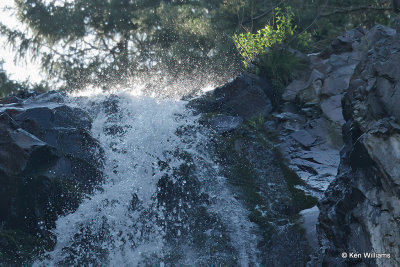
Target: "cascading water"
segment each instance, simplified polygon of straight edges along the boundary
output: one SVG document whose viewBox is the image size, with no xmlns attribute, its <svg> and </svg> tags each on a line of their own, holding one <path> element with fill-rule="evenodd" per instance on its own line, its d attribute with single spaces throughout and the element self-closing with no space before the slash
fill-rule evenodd
<svg viewBox="0 0 400 267">
<path fill-rule="evenodd" d="M 225 178 L 220 175 L 220 168 L 213 158 L 212 148 L 208 146 L 208 131 L 197 123 L 197 119 L 185 105 L 186 101 L 166 100 L 132 94 L 132 90 L 111 94 L 99 94 L 86 97 L 69 96 L 69 102 L 71 106 L 85 107 L 93 118 L 92 136 L 98 139 L 104 151 L 104 171 L 105 181 L 99 190 L 86 198 L 75 212 L 58 219 L 54 232 L 57 237 L 56 249 L 47 253 L 41 261 L 35 262 L 34 266 L 69 266 L 73 265 L 112 266 L 258 266 L 256 226 L 248 220 L 247 211 L 229 189 Z"/>
</svg>

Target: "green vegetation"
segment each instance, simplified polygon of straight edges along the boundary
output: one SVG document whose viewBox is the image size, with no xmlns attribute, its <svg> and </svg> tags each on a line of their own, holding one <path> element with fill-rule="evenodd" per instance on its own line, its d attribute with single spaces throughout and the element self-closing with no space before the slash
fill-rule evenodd
<svg viewBox="0 0 400 267">
<path fill-rule="evenodd" d="M 288 220 L 295 225 L 298 221 L 298 212 L 313 207 L 316 203 L 317 199 L 307 194 L 302 190 L 296 187 L 306 184 L 286 164 L 283 158 L 275 144 L 279 141 L 274 134 L 267 131 L 264 126 L 266 118 L 259 116 L 246 121 L 235 131 L 226 135 L 217 137 L 216 141 L 218 157 L 224 167 L 222 171 L 235 192 L 236 190 L 240 198 L 244 203 L 249 212 L 249 219 L 260 227 L 264 240 L 269 240 L 272 235 L 276 233 L 274 224 L 282 220 Z M 282 178 L 282 184 L 287 185 L 287 191 L 283 189 L 283 195 L 278 196 L 281 198 L 282 211 L 278 213 L 271 207 L 271 203 L 267 202 L 266 195 L 262 194 L 263 188 L 269 179 L 273 180 L 277 177 Z M 257 147 L 271 155 L 271 161 L 267 162 L 263 161 L 269 168 L 270 173 L 266 173 L 264 178 L 260 177 L 260 169 L 251 162 L 249 154 L 258 152 L 252 151 Z M 269 175 L 273 176 L 270 178 L 266 177 Z M 253 152 L 244 152 L 248 150 Z"/>
<path fill-rule="evenodd" d="M 275 93 L 279 99 L 284 89 L 289 83 L 296 72 L 304 68 L 305 64 L 292 52 L 288 50 L 291 43 L 305 48 L 311 41 L 311 34 L 305 31 L 296 34 L 298 26 L 294 24 L 294 13 L 291 7 L 286 7 L 282 9 L 278 7 L 274 11 L 274 15 L 272 23 L 267 23 L 265 27 L 255 33 L 248 32 L 233 36 L 236 46 L 240 54 L 244 58 L 243 62 L 246 67 L 251 63 L 256 66 L 256 71 L 259 75 L 266 76 L 270 79 L 275 90 Z"/>
<path fill-rule="evenodd" d="M 264 127 L 265 121 L 266 123 L 266 118 L 264 116 L 260 115 L 258 116 L 256 116 L 248 120 L 247 119 L 247 124 L 253 129 L 257 131 L 261 131 Z"/>
<path fill-rule="evenodd" d="M 262 230 L 262 235 L 266 240 L 270 238 L 274 231 L 274 227 L 270 223 L 275 220 L 274 215 L 268 208 L 268 204 L 260 193 L 260 186 L 256 179 L 256 174 L 252 165 L 247 158 L 235 149 L 235 141 L 251 142 L 250 140 L 246 140 L 241 135 L 233 134 L 226 137 L 222 137 L 218 142 L 218 151 L 220 159 L 224 162 L 226 166 L 223 171 L 224 176 L 226 176 L 229 182 L 239 194 L 249 212 L 249 219 L 258 225 Z"/>
<path fill-rule="evenodd" d="M 24 1 L 16 0 L 18 18 L 30 30 L 23 32 L 0 25 L 0 31 L 16 49 L 19 54 L 23 56 L 29 51 L 40 60 L 43 68 L 53 80 L 63 82 L 63 88 L 76 89 L 88 84 L 106 87 L 111 84 L 127 81 L 131 78 L 140 76 L 144 73 L 170 75 L 172 79 L 193 74 L 199 75 L 211 73 L 222 74 L 238 69 L 239 61 L 235 62 L 235 50 L 229 36 L 238 28 L 235 7 L 226 1 L 217 0 L 211 1 L 166 1 L 152 0 L 140 1 L 118 0 L 105 1 L 101 0 L 53 1 L 44 1 L 34 0 Z M 230 33 L 225 35 L 220 32 Z"/>
<path fill-rule="evenodd" d="M 308 195 L 302 190 L 296 187 L 299 186 L 305 186 L 306 184 L 295 172 L 288 167 L 281 153 L 279 148 L 275 147 L 275 144 L 279 143 L 279 141 L 273 133 L 270 133 L 265 129 L 264 124 L 266 121 L 265 117 L 260 116 L 249 120 L 246 123 L 254 132 L 257 142 L 262 145 L 268 150 L 272 150 L 275 158 L 274 160 L 276 165 L 280 167 L 282 174 L 285 179 L 289 191 L 290 191 L 292 198 L 292 206 L 295 208 L 296 212 L 313 207 L 316 204 L 317 200 L 315 197 Z"/>
<path fill-rule="evenodd" d="M 280 97 L 283 90 L 289 83 L 297 72 L 303 69 L 305 65 L 292 48 L 298 49 L 305 52 L 314 52 L 323 49 L 331 39 L 356 26 L 371 26 L 376 23 L 388 24 L 391 16 L 389 10 L 391 10 L 390 1 L 385 1 L 378 3 L 374 1 L 353 1 L 337 0 L 329 6 L 321 1 L 314 2 L 302 1 L 303 6 L 297 1 L 291 1 L 292 6 L 285 6 L 284 1 L 280 2 L 279 6 L 271 10 L 271 14 L 264 27 L 258 30 L 253 28 L 248 29 L 243 33 L 233 35 L 234 44 L 242 58 L 245 67 L 253 67 L 250 71 L 255 71 L 258 75 L 266 76 L 270 79 L 276 91 L 276 95 Z M 376 15 L 372 17 L 368 16 L 369 11 Z"/>
<path fill-rule="evenodd" d="M 297 58 L 282 48 L 293 47 L 309 52 L 320 52 L 333 38 L 347 30 L 357 26 L 369 27 L 377 23 L 388 24 L 392 14 L 391 0 L 378 1 L 374 0 L 294 0 L 290 1 L 272 0 L 191 0 L 177 1 L 155 0 L 112 0 L 108 1 L 96 0 L 57 1 L 37 0 L 15 0 L 16 8 L 15 14 L 27 30 L 12 29 L 0 23 L 0 33 L 7 38 L 9 43 L 20 57 L 25 57 L 28 52 L 40 61 L 43 69 L 47 74 L 52 86 L 68 89 L 82 88 L 89 84 L 107 88 L 110 84 L 129 82 L 131 78 L 135 78 L 150 74 L 162 76 L 161 80 L 165 79 L 174 80 L 179 78 L 195 76 L 209 81 L 211 73 L 220 83 L 241 70 L 241 54 L 246 62 L 258 62 L 261 67 L 258 71 L 260 75 L 269 75 L 277 88 L 281 88 L 291 78 L 286 74 L 298 68 Z M 4 95 L 12 91 L 6 85 L 2 90 Z M 284 66 L 277 66 L 275 62 L 286 62 Z M 301 45 L 305 41 L 309 43 L 306 48 Z M 263 52 L 269 47 L 269 53 Z"/>
<path fill-rule="evenodd" d="M 273 19 L 273 23 L 267 25 L 255 33 L 248 32 L 239 34 L 240 35 L 235 34 L 233 37 L 236 46 L 240 54 L 244 59 L 243 63 L 247 66 L 249 62 L 254 62 L 255 59 L 262 55 L 267 54 L 272 50 L 277 49 L 279 45 L 284 45 L 290 41 L 294 37 L 297 27 L 298 26 L 293 24 L 294 14 L 291 7 L 286 7 L 284 10 L 278 7 L 275 10 L 275 14 Z M 310 36 L 307 32 L 303 32 L 297 37 L 301 43 L 306 45 L 309 42 Z"/>
<path fill-rule="evenodd" d="M 284 89 L 298 73 L 302 70 L 306 68 L 306 65 L 297 55 L 286 49 L 275 49 L 271 50 L 259 57 L 258 61 L 259 61 L 258 67 L 256 71 L 258 75 L 267 76 L 270 80 L 275 90 L 275 93 L 278 98 L 280 98 L 282 94 Z"/>
<path fill-rule="evenodd" d="M 291 193 L 292 197 L 292 204 L 298 213 L 299 211 L 311 208 L 317 204 L 317 198 L 307 194 L 302 190 L 296 187 L 307 184 L 292 170 L 286 165 L 279 149 L 274 149 L 275 154 L 277 161 L 278 161 L 286 181 L 288 188 Z"/>
</svg>

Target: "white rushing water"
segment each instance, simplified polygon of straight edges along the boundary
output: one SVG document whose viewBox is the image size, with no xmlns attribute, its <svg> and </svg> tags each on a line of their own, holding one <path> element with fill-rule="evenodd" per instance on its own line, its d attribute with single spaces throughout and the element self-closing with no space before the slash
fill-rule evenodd
<svg viewBox="0 0 400 267">
<path fill-rule="evenodd" d="M 231 193 L 224 177 L 220 176 L 220 168 L 211 156 L 207 133 L 197 122 L 197 118 L 185 106 L 186 102 L 168 99 L 160 100 L 153 97 L 142 96 L 135 90 L 125 90 L 112 95 L 99 92 L 95 94 L 83 96 L 70 96 L 70 105 L 86 109 L 93 117 L 92 135 L 99 141 L 104 151 L 104 182 L 101 189 L 85 199 L 76 211 L 58 219 L 53 233 L 58 237 L 55 249 L 47 253 L 46 258 L 39 262 L 35 262 L 35 266 L 177 266 L 257 266 L 257 239 L 254 233 L 256 227 L 249 221 L 246 209 Z"/>
</svg>

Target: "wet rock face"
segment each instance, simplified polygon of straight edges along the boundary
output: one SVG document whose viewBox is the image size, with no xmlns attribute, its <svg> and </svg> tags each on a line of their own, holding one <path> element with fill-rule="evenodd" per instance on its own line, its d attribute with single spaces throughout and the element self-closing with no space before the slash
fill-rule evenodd
<svg viewBox="0 0 400 267">
<path fill-rule="evenodd" d="M 231 131 L 239 127 L 243 120 L 241 117 L 236 117 L 223 115 L 219 115 L 214 117 L 209 121 L 209 125 L 219 133 L 223 133 Z"/>
<path fill-rule="evenodd" d="M 267 82 L 258 77 L 247 74 L 243 74 L 224 86 L 216 89 L 208 95 L 193 100 L 188 104 L 203 115 L 201 121 L 212 130 L 214 134 L 210 145 L 215 155 L 216 160 L 220 163 L 222 176 L 226 178 L 230 188 L 248 211 L 248 219 L 257 226 L 259 262 L 264 266 L 304 266 L 309 259 L 311 248 L 297 218 L 300 211 L 314 206 L 317 199 L 297 188 L 305 183 L 286 165 L 277 145 L 278 123 L 268 118 L 275 116 L 277 121 L 287 121 L 287 127 L 297 128 L 306 122 L 304 116 L 287 112 L 278 114 L 270 114 L 273 110 L 274 96 L 273 91 Z M 290 131 L 293 135 L 292 140 L 300 146 L 311 146 L 317 140 L 305 131 L 296 132 Z"/>
<path fill-rule="evenodd" d="M 339 152 L 342 145 L 342 127 L 345 122 L 343 115 L 342 104 L 343 95 L 348 91 L 351 79 L 360 63 L 363 52 L 370 43 L 365 41 L 366 35 L 379 36 L 379 30 L 375 30 L 375 35 L 362 29 L 354 29 L 335 39 L 330 46 L 321 53 L 308 55 L 309 68 L 297 79 L 287 86 L 282 96 L 283 103 L 282 108 L 282 113 L 275 115 L 276 129 L 280 135 L 281 142 L 280 147 L 284 157 L 288 160 L 290 168 L 294 170 L 309 186 L 305 190 L 320 198 L 330 183 L 335 179 L 340 160 Z M 377 37 L 371 38 L 376 41 Z"/>
<path fill-rule="evenodd" d="M 205 113 L 223 113 L 230 116 L 243 118 L 244 119 L 250 119 L 257 116 L 266 116 L 270 114 L 273 109 L 273 105 L 271 101 L 273 92 L 271 87 L 268 82 L 256 76 L 249 74 L 245 75 L 240 75 L 230 82 L 223 86 L 215 89 L 209 98 L 204 97 L 191 102 L 190 106 L 195 108 L 198 111 Z"/>
<path fill-rule="evenodd" d="M 193 104 L 200 112 L 207 113 L 204 120 L 224 139 L 231 137 L 235 139 L 228 143 L 231 147 L 223 158 L 228 165 L 241 166 L 235 159 L 235 155 L 252 163 L 245 165 L 255 173 L 256 180 L 261 186 L 269 183 L 263 179 L 263 170 L 274 173 L 272 168 L 255 166 L 263 157 L 255 152 L 260 139 L 270 145 L 274 143 L 291 169 L 304 181 L 299 186 L 303 191 L 320 199 L 318 206 L 320 210 L 317 231 L 319 241 L 318 250 L 308 266 L 400 266 L 395 256 L 400 255 L 399 205 L 400 159 L 400 89 L 399 81 L 400 36 L 392 29 L 378 25 L 370 30 L 355 29 L 334 40 L 329 48 L 318 55 L 309 55 L 310 69 L 287 87 L 282 97 L 282 105 L 266 113 L 260 112 L 269 101 L 251 101 L 253 94 L 260 89 L 272 100 L 267 87 L 260 86 L 259 80 L 243 75 Z M 391 258 L 387 259 L 384 255 L 379 258 L 341 258 L 341 252 L 356 253 L 391 253 Z M 264 120 L 247 115 L 247 110 L 257 110 Z M 285 189 L 279 188 L 279 201 L 284 202 Z M 268 249 L 289 247 L 283 242 L 278 245 L 271 245 Z M 261 191 L 263 196 L 274 196 L 273 192 Z M 271 132 L 278 140 L 268 143 Z M 284 239 L 275 236 L 271 242 Z M 265 199 L 270 205 L 274 199 Z M 267 153 L 268 147 L 259 150 Z M 241 173 L 239 168 L 232 173 Z M 251 175 L 245 175 L 248 182 Z M 238 118 L 244 118 L 240 124 Z M 241 105 L 234 104 L 241 100 Z M 256 104 L 264 102 L 264 106 Z M 285 214 L 281 209 L 278 213 Z"/>
<path fill-rule="evenodd" d="M 361 62 L 355 70 L 350 82 L 349 88 L 343 99 L 343 114 L 346 122 L 343 128 L 344 146 L 341 152 L 341 160 L 338 177 L 329 187 L 319 204 L 320 212 L 318 230 L 321 247 L 319 263 L 330 264 L 351 264 L 359 266 L 399 266 L 400 248 L 399 244 L 400 236 L 400 161 L 400 118 L 399 114 L 400 92 L 400 74 L 399 69 L 400 47 L 400 36 L 392 30 L 379 25 L 367 32 L 361 43 L 367 40 L 364 52 L 360 54 Z M 360 253 L 371 252 L 390 254 L 390 259 L 385 257 L 376 259 L 354 258 L 341 259 L 340 255 L 343 251 Z"/>
<path fill-rule="evenodd" d="M 221 109 L 230 114 L 248 119 L 258 115 L 267 116 L 272 111 L 273 107 L 269 97 L 266 94 L 271 91 L 266 81 L 262 81 L 258 78 L 248 75 L 243 75 L 236 78 L 231 82 L 215 90 L 215 94 L 217 98 L 223 98 Z"/>
<path fill-rule="evenodd" d="M 15 97 L 9 97 L 1 100 L 0 111 L 0 186 L 0 264 L 20 264 L 28 259 L 41 249 L 54 245 L 55 241 L 49 230 L 55 227 L 55 221 L 58 216 L 76 210 L 84 194 L 92 192 L 102 179 L 101 166 L 101 159 L 102 151 L 98 143 L 90 136 L 91 120 L 87 113 L 77 108 L 71 108 L 63 104 L 63 94 L 51 92 L 42 94 L 21 94 Z"/>
</svg>

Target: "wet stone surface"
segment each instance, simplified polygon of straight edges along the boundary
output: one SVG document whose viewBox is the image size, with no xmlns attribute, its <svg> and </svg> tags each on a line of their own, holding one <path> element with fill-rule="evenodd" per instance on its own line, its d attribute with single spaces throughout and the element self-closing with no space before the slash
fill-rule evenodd
<svg viewBox="0 0 400 267">
<path fill-rule="evenodd" d="M 54 246 L 56 239 L 50 230 L 55 226 L 55 222 L 58 216 L 74 211 L 85 194 L 92 192 L 102 179 L 101 164 L 101 150 L 99 144 L 90 136 L 91 120 L 83 110 L 70 108 L 64 104 L 64 94 L 52 92 L 41 94 L 21 92 L 18 96 L 2 99 L 0 106 L 0 134 L 2 138 L 0 142 L 0 234 L 0 263 L 8 265 L 19 265 L 28 262 L 44 249 Z"/>
<path fill-rule="evenodd" d="M 280 148 L 286 144 L 290 150 L 297 148 L 299 152 L 309 150 L 311 146 L 318 145 L 320 140 L 314 135 L 303 129 L 303 125 L 307 122 L 306 116 L 296 113 L 287 112 L 268 114 L 259 112 L 250 117 L 242 117 L 240 123 L 236 118 L 237 123 L 227 131 L 216 131 L 213 144 L 216 156 L 222 169 L 222 175 L 226 178 L 231 189 L 245 206 L 249 212 L 248 219 L 258 227 L 257 233 L 261 238 L 257 245 L 260 261 L 263 266 L 288 266 L 293 265 L 302 266 L 306 264 L 315 247 L 308 239 L 302 226 L 300 211 L 315 206 L 318 195 L 314 191 L 320 191 L 313 188 L 304 181 L 292 169 L 291 162 L 286 160 L 286 150 Z M 216 97 L 220 92 L 216 91 L 215 95 L 211 94 L 201 99 L 194 101 L 193 105 L 198 107 L 203 112 L 201 121 L 207 126 L 215 129 L 215 122 L 220 122 L 222 118 L 231 119 L 229 110 L 225 109 L 223 100 Z M 252 98 L 242 99 L 243 105 L 252 106 Z M 229 90 L 229 84 L 222 89 Z M 211 110 L 204 107 L 215 107 Z"/>
</svg>

